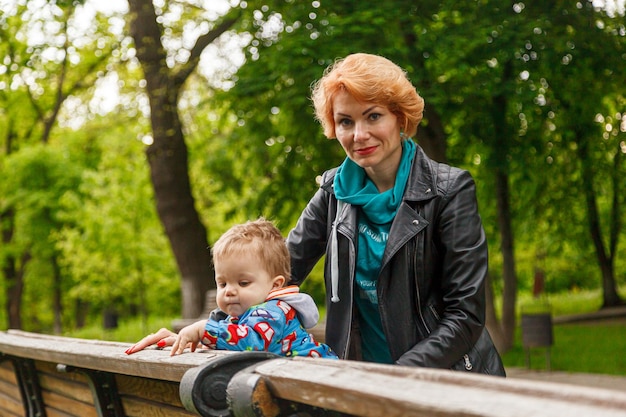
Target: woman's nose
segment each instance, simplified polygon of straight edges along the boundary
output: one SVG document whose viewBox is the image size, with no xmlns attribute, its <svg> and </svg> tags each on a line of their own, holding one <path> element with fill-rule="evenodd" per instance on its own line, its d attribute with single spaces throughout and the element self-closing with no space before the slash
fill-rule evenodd
<svg viewBox="0 0 626 417">
<path fill-rule="evenodd" d="M 354 136 L 353 140 L 356 142 L 361 141 L 367 139 L 368 135 L 368 132 L 366 126 L 362 123 L 357 122 L 354 126 Z"/>
</svg>

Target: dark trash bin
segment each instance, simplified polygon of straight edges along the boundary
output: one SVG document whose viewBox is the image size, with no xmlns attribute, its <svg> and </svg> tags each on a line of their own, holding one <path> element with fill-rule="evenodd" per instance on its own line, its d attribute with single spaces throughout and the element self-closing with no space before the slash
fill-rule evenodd
<svg viewBox="0 0 626 417">
<path fill-rule="evenodd" d="M 117 312 L 110 310 L 106 310 L 103 314 L 103 326 L 105 330 L 116 329 L 118 326 L 118 318 L 119 316 Z"/>
<path fill-rule="evenodd" d="M 527 353 L 527 367 L 530 368 L 530 348 L 546 348 L 546 362 L 548 370 L 550 369 L 550 348 L 553 344 L 553 329 L 551 313 L 526 313 L 521 315 L 522 344 Z"/>
</svg>

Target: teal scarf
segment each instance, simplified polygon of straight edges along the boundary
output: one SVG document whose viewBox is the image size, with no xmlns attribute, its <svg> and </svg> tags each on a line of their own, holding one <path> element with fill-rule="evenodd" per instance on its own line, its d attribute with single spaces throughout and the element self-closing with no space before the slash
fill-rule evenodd
<svg viewBox="0 0 626 417">
<path fill-rule="evenodd" d="M 416 146 L 412 139 L 403 140 L 403 151 L 395 182 L 394 187 L 379 194 L 377 187 L 367 176 L 364 169 L 347 157 L 338 169 L 334 181 L 334 190 L 337 199 L 356 206 L 360 206 L 370 222 L 377 224 L 386 224 L 391 222 L 395 216 L 402 199 L 415 153 Z"/>
</svg>

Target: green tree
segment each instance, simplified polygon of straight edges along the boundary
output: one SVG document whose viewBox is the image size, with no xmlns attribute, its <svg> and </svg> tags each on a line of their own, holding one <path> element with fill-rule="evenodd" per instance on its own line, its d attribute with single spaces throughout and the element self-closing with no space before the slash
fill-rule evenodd
<svg viewBox="0 0 626 417">
<path fill-rule="evenodd" d="M 55 247 L 54 231 L 62 228 L 63 222 L 60 216 L 61 207 L 59 202 L 65 193 L 77 187 L 80 181 L 80 165 L 73 162 L 60 149 L 42 145 L 33 145 L 14 153 L 5 159 L 3 165 L 4 172 L 11 172 L 12 176 L 2 176 L 0 187 L 3 197 L 2 202 L 4 207 L 11 207 L 14 212 L 11 241 L 11 245 L 3 245 L 1 254 L 3 259 L 19 259 L 20 280 L 13 286 L 9 285 L 7 297 L 16 296 L 9 304 L 12 319 L 10 327 L 22 328 L 22 314 L 28 311 L 37 313 L 37 317 L 41 318 L 43 310 L 54 314 L 54 328 L 56 332 L 61 332 L 62 277 L 59 265 L 59 254 Z M 26 310 L 22 308 L 22 292 L 27 281 L 38 294 L 31 303 L 37 306 Z M 45 308 L 52 305 L 53 309 Z"/>
<path fill-rule="evenodd" d="M 188 172 L 188 152 L 178 111 L 178 101 L 185 82 L 197 67 L 202 51 L 236 22 L 240 12 L 235 8 L 233 14 L 212 22 L 211 27 L 195 39 L 192 47 L 169 52 L 162 42 L 166 24 L 181 22 L 169 20 L 172 10 L 167 9 L 168 3 L 162 8 L 156 8 L 151 0 L 129 0 L 130 10 L 129 17 L 130 29 L 146 81 L 146 91 L 150 100 L 150 112 L 153 140 L 147 151 L 156 201 L 157 211 L 170 241 L 182 278 L 182 318 L 196 318 L 202 311 L 206 291 L 214 284 L 205 226 L 201 221 L 196 209 Z M 200 18 L 206 18 L 202 10 L 192 5 L 177 4 L 172 2 L 172 9 L 180 7 L 188 12 L 186 24 L 190 22 L 194 12 L 200 11 Z M 173 39 L 178 33 L 174 24 L 166 28 Z"/>
<path fill-rule="evenodd" d="M 556 161 L 567 164 L 574 160 L 576 172 L 566 184 L 571 190 L 578 190 L 580 201 L 584 203 L 584 215 L 578 220 L 585 225 L 594 249 L 601 277 L 603 300 L 602 307 L 613 307 L 624 303 L 617 291 L 615 264 L 618 252 L 619 238 L 623 231 L 624 217 L 624 193 L 626 189 L 622 177 L 625 169 L 623 119 L 624 91 L 609 81 L 626 78 L 626 32 L 623 16 L 611 16 L 605 11 L 594 6 L 592 1 L 573 6 L 566 4 L 554 6 L 554 16 L 538 46 L 543 49 L 543 74 L 549 87 L 548 95 L 550 107 L 554 114 L 553 122 L 558 128 L 559 147 L 555 149 L 556 157 L 566 156 Z M 589 239 L 581 239 L 583 251 Z"/>
<path fill-rule="evenodd" d="M 67 100 L 93 86 L 101 72 L 106 72 L 106 66 L 112 59 L 111 52 L 116 46 L 117 39 L 108 33 L 109 21 L 100 16 L 87 28 L 80 26 L 76 14 L 82 10 L 82 1 L 56 2 L 38 0 L 27 2 L 8 2 L 3 5 L 3 13 L 0 17 L 0 35 L 3 41 L 0 45 L 0 55 L 2 59 L 0 66 L 0 99 L 2 103 L 0 117 L 4 155 L 9 155 L 17 150 L 35 143 L 47 144 L 50 140 L 53 127 L 58 123 L 60 111 Z M 34 252 L 14 241 L 19 238 L 16 221 L 21 216 L 17 211 L 17 202 L 0 196 L 0 224 L 2 228 L 2 244 L 6 249 L 1 263 L 6 287 L 6 298 L 9 327 L 21 327 L 20 308 L 26 268 Z M 59 325 L 60 312 L 56 312 L 57 330 Z M 59 270 L 54 264 L 52 269 L 56 275 Z M 8 176 L 3 165 L 3 176 Z M 21 251 L 15 251 L 15 247 L 21 247 Z"/>
<path fill-rule="evenodd" d="M 143 126 L 132 123 L 130 119 L 123 123 L 111 124 L 111 118 L 120 121 L 119 116 L 110 115 L 100 121 L 105 133 L 98 133 L 98 145 L 100 157 L 97 167 L 83 170 L 80 187 L 64 195 L 60 202 L 65 225 L 56 236 L 56 245 L 61 254 L 63 272 L 72 280 L 66 288 L 67 303 L 75 306 L 88 305 L 90 311 L 109 312 L 126 316 L 139 312 L 145 324 L 149 314 L 172 314 L 178 305 L 179 288 L 176 284 L 176 268 L 155 210 L 147 163 L 142 152 L 144 145 L 140 140 Z M 86 138 L 78 138 L 76 142 L 84 142 Z M 80 324 L 77 317 L 71 321 Z M 95 125 L 89 128 L 95 132 Z"/>
</svg>

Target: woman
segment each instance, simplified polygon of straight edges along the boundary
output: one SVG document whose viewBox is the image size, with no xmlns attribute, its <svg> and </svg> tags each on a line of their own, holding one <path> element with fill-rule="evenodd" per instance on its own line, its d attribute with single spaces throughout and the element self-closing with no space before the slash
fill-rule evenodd
<svg viewBox="0 0 626 417">
<path fill-rule="evenodd" d="M 412 139 L 422 118 L 424 102 L 400 67 L 383 57 L 361 53 L 348 56 L 332 64 L 313 87 L 312 96 L 317 119 L 321 122 L 326 137 L 339 140 L 348 158 L 338 167 L 323 174 L 320 188 L 309 202 L 287 240 L 292 259 L 292 280 L 298 284 L 303 281 L 324 254 L 327 314 L 326 342 L 342 358 L 406 365 L 471 371 L 495 375 L 505 375 L 500 358 L 485 327 L 485 280 L 488 264 L 487 244 L 478 212 L 474 182 L 469 173 L 431 160 Z"/>
</svg>

